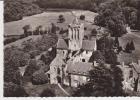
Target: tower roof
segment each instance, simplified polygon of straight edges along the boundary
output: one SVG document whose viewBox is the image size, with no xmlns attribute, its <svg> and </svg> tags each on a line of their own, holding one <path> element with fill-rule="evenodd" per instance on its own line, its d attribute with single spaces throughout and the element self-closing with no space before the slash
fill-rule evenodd
<svg viewBox="0 0 140 100">
<path fill-rule="evenodd" d="M 68 49 L 68 44 L 66 40 L 62 39 L 58 39 L 57 45 L 57 49 Z"/>
</svg>

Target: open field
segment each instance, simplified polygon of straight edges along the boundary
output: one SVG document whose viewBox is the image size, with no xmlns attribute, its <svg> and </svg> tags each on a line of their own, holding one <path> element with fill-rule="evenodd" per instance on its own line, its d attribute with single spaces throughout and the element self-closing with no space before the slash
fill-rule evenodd
<svg viewBox="0 0 140 100">
<path fill-rule="evenodd" d="M 31 26 L 34 30 L 36 26 L 42 25 L 44 27 L 50 27 L 51 23 L 53 23 L 59 26 L 59 27 L 63 27 L 64 29 L 68 27 L 66 26 L 71 23 L 75 17 L 75 16 L 79 16 L 78 17 L 82 14 L 84 14 L 86 16 L 86 20 L 88 21 L 92 21 L 93 23 L 94 17 L 98 14 L 93 12 L 87 11 L 77 10 L 73 11 L 69 10 L 71 11 L 63 11 L 59 12 L 61 11 L 54 12 L 54 11 L 52 12 L 48 11 L 50 12 L 46 12 L 39 14 L 31 16 L 25 17 L 21 20 L 17 21 L 9 22 L 4 24 L 4 35 L 12 35 L 23 34 L 23 26 L 27 25 L 31 25 Z M 65 20 L 66 20 L 65 22 L 61 24 L 62 23 L 57 23 L 58 16 L 62 14 L 63 15 L 64 15 Z"/>
<path fill-rule="evenodd" d="M 135 45 L 135 50 L 132 52 L 132 54 L 124 54 L 123 58 L 124 57 L 124 59 L 126 59 L 127 60 L 130 61 L 128 60 L 131 57 L 131 58 L 133 58 L 133 59 L 140 59 L 140 35 L 139 34 L 140 34 L 140 32 L 137 32 L 137 34 L 136 33 L 127 34 L 119 38 L 120 45 L 125 49 L 127 43 L 131 41 L 134 41 L 134 45 Z M 126 56 L 125 58 L 124 56 Z M 130 57 L 127 57 L 130 56 Z M 127 59 L 126 58 L 127 58 Z M 134 61 L 135 61 L 135 60 Z"/>
</svg>

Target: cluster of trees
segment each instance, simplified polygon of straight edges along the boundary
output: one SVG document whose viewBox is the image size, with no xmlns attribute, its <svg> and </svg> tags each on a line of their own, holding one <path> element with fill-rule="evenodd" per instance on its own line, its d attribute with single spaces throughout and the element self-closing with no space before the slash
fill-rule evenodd
<svg viewBox="0 0 140 100">
<path fill-rule="evenodd" d="M 99 4 L 100 3 L 106 0 L 38 0 L 35 2 L 38 6 L 39 4 L 39 7 L 47 9 L 45 8 L 60 8 L 75 9 L 87 9 L 85 10 L 89 9 L 87 10 L 97 11 L 98 6 Z"/>
<path fill-rule="evenodd" d="M 51 27 L 47 29 L 48 28 L 46 28 L 41 25 L 37 26 L 35 30 L 31 30 L 31 26 L 29 25 L 27 25 L 23 26 L 23 28 L 24 34 L 18 35 L 20 36 L 12 37 L 11 35 L 11 38 L 8 38 L 4 40 L 4 45 L 17 41 L 17 40 L 25 38 L 32 35 L 45 35 L 46 34 L 55 36 L 55 35 L 58 30 L 62 31 L 58 28 L 60 27 L 58 27 L 54 24 L 52 23 Z"/>
<path fill-rule="evenodd" d="M 132 40 L 130 43 L 129 41 L 126 45 L 125 52 L 130 53 L 134 50 L 135 50 L 134 42 Z"/>
<path fill-rule="evenodd" d="M 48 65 L 55 56 L 56 55 L 56 51 L 54 48 L 50 51 L 45 54 L 45 58 L 41 57 L 43 58 L 40 57 L 40 60 L 36 60 L 35 57 L 39 55 L 43 52 L 48 50 L 48 49 L 56 44 L 57 40 L 57 36 L 55 34 L 51 34 L 49 35 L 45 35 L 38 39 L 34 41 L 30 40 L 26 41 L 22 44 L 22 48 L 19 48 L 15 46 L 8 47 L 4 49 L 4 83 L 9 84 L 9 87 L 8 85 L 4 86 L 4 96 L 23 96 L 25 96 L 21 94 L 21 95 L 17 93 L 17 95 L 15 94 L 9 94 L 12 89 L 10 89 L 14 87 L 16 92 L 17 92 L 16 89 L 20 88 L 25 92 L 23 87 L 23 83 L 26 81 L 32 81 L 34 85 L 35 84 L 42 84 L 48 82 L 48 78 L 46 74 L 45 76 L 45 71 L 46 73 L 49 69 L 49 67 Z M 27 66 L 25 70 L 24 76 L 23 77 L 19 71 L 19 67 L 24 67 Z M 41 72 L 42 73 L 38 73 L 39 69 Z M 11 87 L 10 85 L 11 83 L 13 87 Z M 50 62 L 45 62 L 48 61 Z M 14 91 L 13 93 L 15 93 Z M 10 92 L 7 92 L 8 91 Z"/>
<path fill-rule="evenodd" d="M 96 17 L 95 18 L 95 24 L 103 27 L 107 27 L 111 32 L 112 33 L 111 35 L 116 37 L 120 37 L 121 36 L 127 32 L 126 29 L 126 24 L 127 24 L 133 29 L 140 29 L 139 27 L 140 25 L 140 20 L 139 16 L 140 10 L 139 12 L 140 6 L 139 8 L 140 3 L 139 0 L 118 0 L 120 1 L 116 0 L 106 0 L 106 2 L 100 4 L 98 10 L 99 15 Z"/>
<path fill-rule="evenodd" d="M 73 96 L 78 96 L 82 97 L 83 96 L 87 97 L 92 96 L 125 96 L 125 94 L 122 88 L 123 85 L 122 84 L 123 79 L 122 72 L 119 67 L 115 66 L 116 65 L 112 65 L 109 67 L 105 66 L 107 65 L 101 64 L 98 66 L 94 66 L 92 70 L 88 73 L 90 73 L 89 81 L 85 84 L 81 86 L 79 86 L 77 90 L 73 93 Z"/>
<path fill-rule="evenodd" d="M 62 23 L 66 20 L 65 19 L 63 15 L 59 15 L 58 22 L 58 23 Z"/>
<path fill-rule="evenodd" d="M 6 0 L 4 3 L 4 22 L 8 22 L 12 21 L 21 20 L 23 16 L 28 16 L 36 14 L 43 12 L 42 11 L 37 5 L 32 2 L 26 2 L 23 0 L 13 0 L 15 1 L 11 0 Z M 30 1 L 32 0 L 28 0 Z"/>
</svg>

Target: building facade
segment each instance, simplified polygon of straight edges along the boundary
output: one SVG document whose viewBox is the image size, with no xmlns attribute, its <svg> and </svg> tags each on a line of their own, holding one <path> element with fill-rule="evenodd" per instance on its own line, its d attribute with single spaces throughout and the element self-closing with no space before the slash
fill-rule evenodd
<svg viewBox="0 0 140 100">
<path fill-rule="evenodd" d="M 78 22 L 78 18 L 74 19 L 73 23 L 68 25 L 68 39 L 58 39 L 57 47 L 57 54 L 55 59 L 51 62 L 50 67 L 50 83 L 53 84 L 59 84 L 57 83 L 64 84 L 70 86 L 76 87 L 79 85 L 86 83 L 88 79 L 88 71 L 91 69 L 92 65 L 93 64 L 89 63 L 89 59 L 91 56 L 93 51 L 96 51 L 97 48 L 96 43 L 96 39 L 88 40 L 83 40 L 84 34 L 84 24 Z M 71 70 L 72 69 L 74 70 Z"/>
</svg>

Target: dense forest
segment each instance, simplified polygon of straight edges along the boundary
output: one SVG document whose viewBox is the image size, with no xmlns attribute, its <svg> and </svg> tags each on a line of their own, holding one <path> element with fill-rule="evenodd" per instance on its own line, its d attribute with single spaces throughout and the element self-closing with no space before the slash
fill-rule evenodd
<svg viewBox="0 0 140 100">
<path fill-rule="evenodd" d="M 28 0 L 30 1 L 26 0 L 5 0 L 4 3 L 4 22 L 8 22 L 12 21 L 21 20 L 23 16 L 28 16 L 40 13 L 42 12 L 40 8 L 35 4 L 31 1 L 35 1 L 33 0 Z"/>
</svg>

